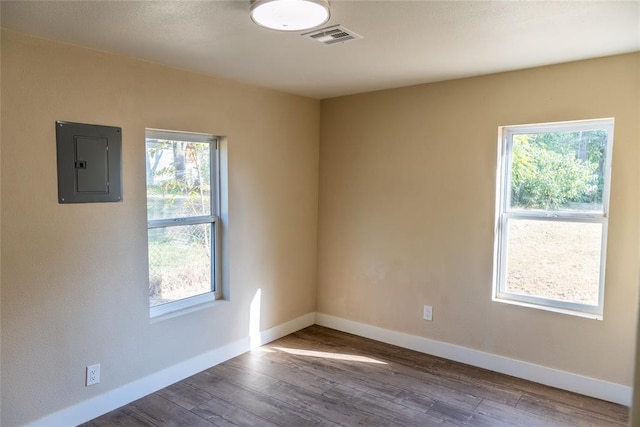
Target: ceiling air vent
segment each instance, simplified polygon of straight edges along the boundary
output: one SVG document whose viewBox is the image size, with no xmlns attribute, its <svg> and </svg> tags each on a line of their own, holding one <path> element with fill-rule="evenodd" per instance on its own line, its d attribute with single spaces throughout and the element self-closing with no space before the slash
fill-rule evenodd
<svg viewBox="0 0 640 427">
<path fill-rule="evenodd" d="M 308 33 L 302 34 L 305 37 L 316 41 L 326 45 L 341 43 L 353 40 L 362 39 L 362 37 L 354 32 L 340 25 L 332 26 L 313 31 Z"/>
</svg>

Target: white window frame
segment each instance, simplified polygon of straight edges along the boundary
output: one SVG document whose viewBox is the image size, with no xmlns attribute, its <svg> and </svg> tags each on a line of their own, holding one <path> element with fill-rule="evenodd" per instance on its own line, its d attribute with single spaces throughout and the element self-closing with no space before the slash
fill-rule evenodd
<svg viewBox="0 0 640 427">
<path fill-rule="evenodd" d="M 603 314 L 609 201 L 611 181 L 611 170 L 614 124 L 614 118 L 509 126 L 499 127 L 499 138 L 495 232 L 494 249 L 493 301 L 501 302 L 595 319 L 602 320 Z M 607 144 L 603 172 L 604 176 L 602 208 L 602 212 L 579 212 L 511 209 L 512 144 L 514 135 L 538 133 L 571 132 L 592 130 L 607 130 Z M 508 292 L 506 288 L 508 222 L 513 219 L 523 219 L 562 222 L 597 223 L 602 225 L 598 305 L 592 305 L 555 300 L 542 297 L 524 295 Z"/>
<path fill-rule="evenodd" d="M 222 298 L 221 263 L 221 240 L 220 199 L 221 195 L 220 186 L 220 167 L 219 138 L 214 135 L 182 131 L 174 131 L 146 128 L 145 133 L 145 151 L 147 139 L 157 139 L 173 141 L 182 141 L 204 143 L 210 143 L 210 181 L 211 195 L 210 200 L 211 204 L 210 209 L 211 215 L 183 217 L 166 219 L 147 220 L 147 230 L 156 228 L 202 224 L 211 224 L 213 236 L 211 244 L 211 291 L 206 293 L 178 300 L 155 306 L 149 308 L 149 314 L 151 318 L 157 317 L 184 310 L 189 312 L 194 307 L 209 303 Z"/>
</svg>

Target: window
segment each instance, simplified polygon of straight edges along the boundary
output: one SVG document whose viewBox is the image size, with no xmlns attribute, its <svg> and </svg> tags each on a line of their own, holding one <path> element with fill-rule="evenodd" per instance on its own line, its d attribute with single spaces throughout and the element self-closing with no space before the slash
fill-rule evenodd
<svg viewBox="0 0 640 427">
<path fill-rule="evenodd" d="M 219 295 L 219 241 L 218 160 L 217 139 L 212 135 L 154 130 L 146 130 L 146 174 L 149 270 L 149 295 L 150 315 L 153 317 L 195 305 L 215 300 Z"/>
<path fill-rule="evenodd" d="M 494 300 L 582 316 L 601 319 L 603 311 L 604 286 L 611 160 L 614 119 L 584 121 L 501 127 L 495 247 L 494 288 Z"/>
</svg>

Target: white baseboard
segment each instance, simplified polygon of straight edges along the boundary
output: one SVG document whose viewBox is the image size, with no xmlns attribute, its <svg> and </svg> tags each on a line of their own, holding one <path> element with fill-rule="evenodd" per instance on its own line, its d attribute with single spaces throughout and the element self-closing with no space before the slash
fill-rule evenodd
<svg viewBox="0 0 640 427">
<path fill-rule="evenodd" d="M 153 374 L 38 419 L 29 425 L 46 427 L 78 425 L 131 402 L 188 377 L 246 352 L 254 346 L 265 344 L 311 325 L 316 324 L 383 342 L 502 373 L 524 379 L 628 406 L 632 400 L 632 391 L 631 387 L 554 369 L 443 342 L 365 324 L 320 313 L 310 313 L 261 332 L 256 336 L 245 338 L 210 351 Z"/>
<path fill-rule="evenodd" d="M 409 349 L 524 379 L 627 406 L 631 406 L 632 398 L 632 387 L 626 386 L 530 363 L 426 338 L 390 330 L 316 312 L 315 323 L 319 325 Z"/>
<path fill-rule="evenodd" d="M 259 332 L 258 336 L 248 337 L 210 351 L 120 387 L 51 414 L 37 420 L 29 425 L 46 427 L 78 425 L 131 402 L 204 370 L 249 351 L 253 345 L 262 345 L 314 324 L 315 313 L 309 313 L 267 330 Z"/>
</svg>

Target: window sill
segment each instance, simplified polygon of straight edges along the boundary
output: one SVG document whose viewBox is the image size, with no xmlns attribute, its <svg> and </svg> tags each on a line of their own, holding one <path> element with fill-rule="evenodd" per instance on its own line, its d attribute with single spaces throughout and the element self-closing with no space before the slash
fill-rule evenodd
<svg viewBox="0 0 640 427">
<path fill-rule="evenodd" d="M 531 303 L 510 299 L 498 297 L 494 297 L 491 299 L 495 302 L 504 303 L 524 307 L 547 311 L 562 314 L 585 318 L 595 320 L 603 321 L 603 315 L 596 313 L 591 313 L 546 305 Z"/>
<path fill-rule="evenodd" d="M 154 307 L 150 307 L 149 312 L 151 323 L 155 323 L 211 307 L 227 301 L 223 300 L 215 300 L 215 295 L 213 292 L 204 294 L 160 305 Z"/>
</svg>

